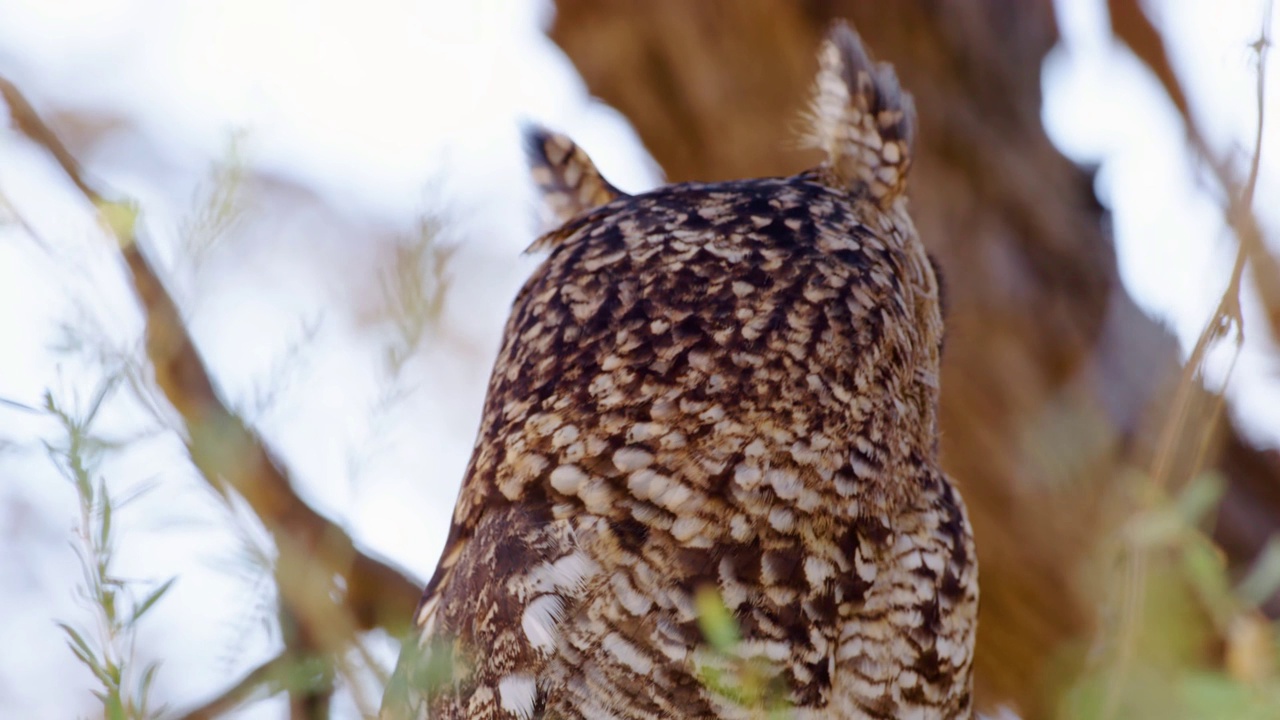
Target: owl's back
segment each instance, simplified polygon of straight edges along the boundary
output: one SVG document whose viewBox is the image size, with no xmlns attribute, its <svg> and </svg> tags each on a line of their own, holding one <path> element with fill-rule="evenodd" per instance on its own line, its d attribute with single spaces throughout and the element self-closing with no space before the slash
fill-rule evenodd
<svg viewBox="0 0 1280 720">
<path fill-rule="evenodd" d="M 936 412 L 942 327 L 936 274 L 910 222 L 902 195 L 912 134 L 909 102 L 846 28 L 835 30 L 823 51 L 816 112 L 844 112 L 847 122 L 827 127 L 828 164 L 797 177 L 669 186 L 628 197 L 602 181 L 581 152 L 560 136 L 540 135 L 544 180 L 568 222 L 535 244 L 549 254 L 514 303 L 444 556 L 418 614 L 421 641 L 405 652 L 386 712 L 462 718 L 665 718 L 754 717 L 771 708 L 793 708 L 796 717 L 968 718 L 977 595 L 975 555 L 961 500 L 938 466 Z M 871 132 L 884 162 L 868 171 Z"/>
</svg>

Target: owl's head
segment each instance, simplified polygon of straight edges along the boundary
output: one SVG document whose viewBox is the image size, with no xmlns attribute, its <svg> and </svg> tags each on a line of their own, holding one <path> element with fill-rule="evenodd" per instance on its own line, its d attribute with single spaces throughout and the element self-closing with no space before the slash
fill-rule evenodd
<svg viewBox="0 0 1280 720">
<path fill-rule="evenodd" d="M 856 34 L 844 23 L 834 26 L 821 47 L 808 139 L 826 155 L 819 167 L 794 177 L 669 185 L 631 197 L 607 183 L 585 153 L 564 136 L 534 128 L 527 133 L 533 176 L 562 223 L 532 246 L 551 254 L 523 291 L 507 339 L 513 394 L 557 398 L 600 417 L 623 412 L 631 423 L 674 417 L 690 427 L 682 436 L 698 435 L 706 425 L 739 423 L 773 439 L 779 448 L 830 435 L 861 449 L 855 467 L 872 468 L 877 478 L 903 476 L 896 470 L 936 460 L 938 379 L 943 330 L 938 275 L 908 215 L 905 193 L 915 127 L 914 107 L 888 65 L 873 63 Z"/>
</svg>

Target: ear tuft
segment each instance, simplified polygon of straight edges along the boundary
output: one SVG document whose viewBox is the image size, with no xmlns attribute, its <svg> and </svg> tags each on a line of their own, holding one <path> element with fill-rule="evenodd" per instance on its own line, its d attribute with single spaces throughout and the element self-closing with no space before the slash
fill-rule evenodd
<svg viewBox="0 0 1280 720">
<path fill-rule="evenodd" d="M 856 32 L 845 22 L 837 21 L 829 31 L 819 51 L 819 69 L 809 113 L 810 129 L 807 142 L 825 152 L 824 173 L 833 185 L 850 190 L 864 189 L 885 206 L 905 193 L 915 132 L 915 111 L 911 96 L 902 89 L 891 65 L 873 61 Z"/>
<path fill-rule="evenodd" d="M 535 125 L 528 125 L 523 128 L 525 148 L 534 181 L 554 215 L 556 222 L 561 224 L 574 217 L 625 195 L 603 178 L 587 154 L 566 136 Z"/>
</svg>

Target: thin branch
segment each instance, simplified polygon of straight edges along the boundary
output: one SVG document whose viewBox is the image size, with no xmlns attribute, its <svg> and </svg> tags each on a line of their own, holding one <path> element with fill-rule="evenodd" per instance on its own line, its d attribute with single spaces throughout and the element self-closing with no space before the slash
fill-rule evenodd
<svg viewBox="0 0 1280 720">
<path fill-rule="evenodd" d="M 287 674 L 289 658 L 282 652 L 257 667 L 248 673 L 238 682 L 214 698 L 182 714 L 178 720 L 211 720 L 235 709 L 251 699 L 254 694 L 261 689 L 269 686 L 279 678 Z"/>
<path fill-rule="evenodd" d="M 51 154 L 67 176 L 75 185 L 93 204 L 98 205 L 103 199 L 84 179 L 78 164 L 62 142 L 46 125 L 26 99 L 11 82 L 0 76 L 0 92 L 9 107 L 10 115 L 19 131 L 24 135 L 47 150 Z"/>
<path fill-rule="evenodd" d="M 1241 286 L 1246 262 L 1252 258 L 1254 269 L 1258 268 L 1259 260 L 1275 262 L 1262 246 L 1260 233 L 1252 207 L 1260 165 L 1265 111 L 1265 78 L 1266 58 L 1270 43 L 1268 34 L 1270 22 L 1272 2 L 1268 0 L 1261 34 L 1255 46 L 1257 55 L 1256 90 L 1257 125 L 1249 173 L 1243 187 L 1236 184 L 1227 165 L 1213 161 L 1205 144 L 1189 114 L 1184 115 L 1193 143 L 1214 168 L 1225 188 L 1228 202 L 1227 219 L 1240 241 L 1229 281 L 1212 315 L 1200 333 L 1184 368 L 1173 407 L 1174 415 L 1164 427 L 1152 476 L 1159 486 L 1167 481 L 1175 446 L 1181 438 L 1189 409 L 1195 374 L 1200 368 L 1210 346 L 1230 328 L 1235 331 L 1236 351 L 1241 347 L 1244 332 L 1240 301 Z M 1280 338 L 1280 327 L 1273 330 L 1273 337 Z"/>
<path fill-rule="evenodd" d="M 46 253 L 53 254 L 53 248 L 51 244 L 45 240 L 32 224 L 23 216 L 0 190 L 0 209 L 8 212 L 11 219 L 31 240 L 39 248 Z M 4 88 L 0 87 L 0 93 Z M 0 78 L 1 83 L 4 78 Z"/>
<path fill-rule="evenodd" d="M 7 399 L 9 398 L 0 397 L 0 405 L 30 413 L 37 414 L 41 414 L 43 411 L 39 408 L 33 407 L 15 400 Z"/>
</svg>

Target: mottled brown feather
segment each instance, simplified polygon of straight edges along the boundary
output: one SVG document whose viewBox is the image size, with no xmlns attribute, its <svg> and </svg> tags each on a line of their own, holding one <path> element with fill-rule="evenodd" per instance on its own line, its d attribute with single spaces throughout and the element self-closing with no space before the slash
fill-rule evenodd
<svg viewBox="0 0 1280 720">
<path fill-rule="evenodd" d="M 936 275 L 907 214 L 904 192 L 914 125 L 909 100 L 886 65 L 873 65 L 853 32 L 841 24 L 823 46 L 817 92 L 815 130 L 829 156 L 821 167 L 795 177 L 667 186 L 633 197 L 616 195 L 569 203 L 571 219 L 536 244 L 550 253 L 515 300 L 492 378 L 476 446 L 460 493 L 447 546 L 416 619 L 421 634 L 406 648 L 384 705 L 387 718 L 750 718 L 786 706 L 799 718 L 968 718 L 978 588 L 975 552 L 962 501 L 938 463 L 937 401 L 942 324 Z M 712 649 L 699 629 L 699 605 L 710 591 L 734 617 L 741 642 Z M 566 158 L 595 173 L 584 153 L 557 140 L 548 161 Z M 542 182 L 561 195 L 571 182 Z"/>
</svg>

